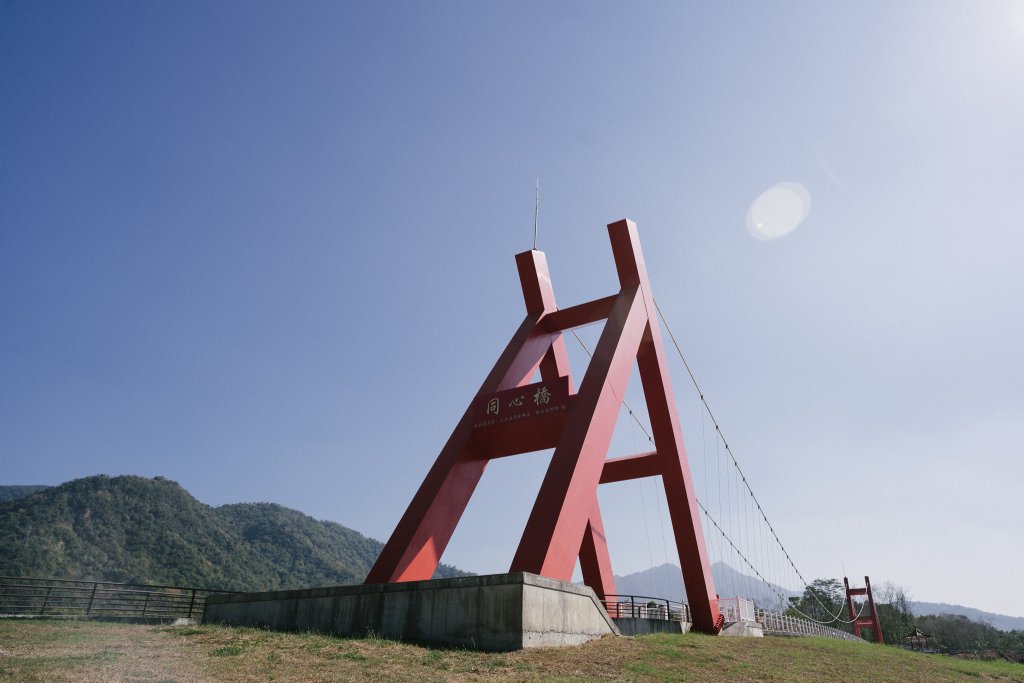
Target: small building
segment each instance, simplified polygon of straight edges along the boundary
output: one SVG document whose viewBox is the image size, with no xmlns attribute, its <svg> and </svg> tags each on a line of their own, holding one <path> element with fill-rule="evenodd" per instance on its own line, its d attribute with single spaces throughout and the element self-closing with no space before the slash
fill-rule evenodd
<svg viewBox="0 0 1024 683">
<path fill-rule="evenodd" d="M 913 649 L 923 650 L 928 648 L 928 641 L 932 636 L 923 632 L 917 627 L 915 626 L 913 631 L 904 637 L 903 639 L 906 645 Z"/>
</svg>

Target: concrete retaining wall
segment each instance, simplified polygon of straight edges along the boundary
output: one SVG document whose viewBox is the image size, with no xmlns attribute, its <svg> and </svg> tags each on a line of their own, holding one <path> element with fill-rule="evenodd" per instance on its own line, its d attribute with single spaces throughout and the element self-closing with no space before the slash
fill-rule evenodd
<svg viewBox="0 0 1024 683">
<path fill-rule="evenodd" d="M 277 630 L 312 630 L 350 636 L 362 636 L 371 633 L 394 639 L 494 651 L 504 651 L 547 645 L 576 645 L 607 634 L 618 634 L 618 630 L 591 589 L 526 573 L 515 573 L 413 582 L 209 596 L 206 601 L 203 622 L 271 628 Z"/>
<path fill-rule="evenodd" d="M 673 620 L 622 617 L 624 618 L 612 618 L 620 631 L 621 635 L 632 636 L 656 633 L 673 633 L 678 634 L 688 632 L 692 626 L 690 623 Z"/>
</svg>

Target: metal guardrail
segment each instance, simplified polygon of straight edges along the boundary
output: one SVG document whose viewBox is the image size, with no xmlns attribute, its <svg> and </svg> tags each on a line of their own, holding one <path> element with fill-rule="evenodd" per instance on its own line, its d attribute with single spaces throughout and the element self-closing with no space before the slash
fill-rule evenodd
<svg viewBox="0 0 1024 683">
<path fill-rule="evenodd" d="M 801 636 L 813 636 L 856 641 L 864 640 L 848 632 L 803 618 L 790 616 L 757 608 L 755 612 L 755 620 L 760 623 L 766 635 Z"/>
<path fill-rule="evenodd" d="M 603 602 L 606 610 L 611 618 L 640 618 L 692 622 L 689 608 L 687 604 L 670 600 L 645 596 L 625 595 L 608 595 Z"/>
<path fill-rule="evenodd" d="M 741 598 L 719 599 L 720 608 L 727 621 L 745 619 L 760 623 L 766 635 L 791 636 L 813 636 L 858 641 L 863 640 L 848 632 L 803 618 L 790 616 L 754 607 L 754 602 Z M 603 603 L 611 618 L 638 618 L 681 621 L 693 623 L 688 604 L 655 597 L 626 595 L 608 595 Z"/>
<path fill-rule="evenodd" d="M 172 586 L 0 576 L 0 617 L 56 617 L 127 618 L 162 620 L 198 618 L 202 615 L 207 595 L 229 592 L 224 591 Z"/>
</svg>

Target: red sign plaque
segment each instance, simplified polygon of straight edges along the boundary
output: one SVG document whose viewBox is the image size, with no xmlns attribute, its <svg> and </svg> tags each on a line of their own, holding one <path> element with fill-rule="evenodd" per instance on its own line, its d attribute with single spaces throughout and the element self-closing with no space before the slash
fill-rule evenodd
<svg viewBox="0 0 1024 683">
<path fill-rule="evenodd" d="M 493 458 L 554 447 L 564 427 L 572 400 L 569 391 L 569 376 L 559 376 L 550 380 L 479 396 L 473 402 L 473 440 L 487 458 Z"/>
<path fill-rule="evenodd" d="M 569 410 L 569 386 L 568 377 L 563 376 L 549 382 L 541 382 L 495 393 L 476 398 L 474 406 L 474 429 L 483 429 Z"/>
</svg>

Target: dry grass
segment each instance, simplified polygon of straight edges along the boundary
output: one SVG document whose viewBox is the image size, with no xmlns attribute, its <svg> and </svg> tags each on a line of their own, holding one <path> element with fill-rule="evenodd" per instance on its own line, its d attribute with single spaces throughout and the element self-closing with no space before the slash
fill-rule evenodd
<svg viewBox="0 0 1024 683">
<path fill-rule="evenodd" d="M 848 681 L 883 682 L 1002 681 L 1024 683 L 1024 666 L 998 662 L 972 662 L 943 657 L 920 655 L 874 645 L 817 639 L 735 639 L 688 635 L 607 638 L 574 648 L 545 648 L 509 653 L 489 653 L 428 648 L 374 638 L 355 640 L 315 634 L 290 634 L 226 627 L 159 627 L 88 622 L 0 621 L 0 681 L 130 681 L 134 682 L 249 681 L 372 681 L 428 683 L 434 681 L 616 681 L 789 682 Z"/>
<path fill-rule="evenodd" d="M 167 636 L 150 627 L 93 622 L 0 620 L 0 681 L 35 682 L 75 682 L 144 681 L 148 682 L 187 681 L 216 681 L 214 677 L 205 674 L 185 648 L 169 646 Z"/>
</svg>

